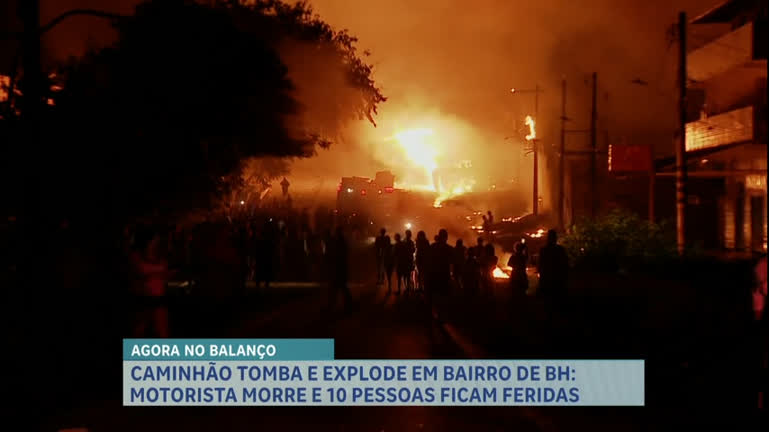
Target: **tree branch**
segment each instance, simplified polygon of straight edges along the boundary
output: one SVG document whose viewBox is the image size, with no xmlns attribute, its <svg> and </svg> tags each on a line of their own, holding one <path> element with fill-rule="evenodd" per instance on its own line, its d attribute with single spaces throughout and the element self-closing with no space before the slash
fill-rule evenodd
<svg viewBox="0 0 769 432">
<path fill-rule="evenodd" d="M 49 23 L 39 28 L 38 33 L 41 35 L 52 29 L 54 27 L 67 18 L 78 15 L 91 16 L 116 20 L 126 18 L 129 16 L 90 9 L 74 9 L 63 13 L 49 22 Z"/>
</svg>

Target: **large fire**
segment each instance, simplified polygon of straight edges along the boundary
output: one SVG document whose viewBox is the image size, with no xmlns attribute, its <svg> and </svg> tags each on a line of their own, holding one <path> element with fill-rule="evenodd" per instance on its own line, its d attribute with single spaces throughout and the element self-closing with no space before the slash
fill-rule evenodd
<svg viewBox="0 0 769 432">
<path fill-rule="evenodd" d="M 447 200 L 472 191 L 475 181 L 467 178 L 460 178 L 445 188 L 442 188 L 438 196 L 435 200 L 433 205 L 437 208 L 442 206 L 442 203 Z"/>
<path fill-rule="evenodd" d="M 398 132 L 392 137 L 399 145 L 407 159 L 414 165 L 422 169 L 430 183 L 423 185 L 414 185 L 434 191 L 435 187 L 433 179 L 434 173 L 438 166 L 437 160 L 439 153 L 432 138 L 434 134 L 432 129 L 422 128 L 417 129 L 410 129 Z"/>
<path fill-rule="evenodd" d="M 395 141 L 410 165 L 422 171 L 424 175 L 421 181 L 400 185 L 403 187 L 434 192 L 438 193 L 433 205 L 439 208 L 444 201 L 471 191 L 475 183 L 472 178 L 464 177 L 446 178 L 438 174 L 439 168 L 446 168 L 439 164 L 439 159 L 443 154 L 442 147 L 436 133 L 431 128 L 416 128 L 398 131 L 387 140 Z M 472 165 L 468 160 L 455 164 L 459 167 L 468 167 Z"/>
</svg>

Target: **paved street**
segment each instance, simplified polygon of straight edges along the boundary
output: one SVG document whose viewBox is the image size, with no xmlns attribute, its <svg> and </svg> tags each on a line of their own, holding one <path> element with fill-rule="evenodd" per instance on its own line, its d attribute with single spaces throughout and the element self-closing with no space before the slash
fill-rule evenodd
<svg viewBox="0 0 769 432">
<path fill-rule="evenodd" d="M 122 408 L 118 399 L 69 410 L 57 419 L 55 427 L 87 427 L 91 430 L 166 430 L 178 428 L 184 430 L 208 430 L 219 427 L 236 430 L 270 429 L 283 427 L 289 430 L 391 430 L 406 431 L 471 430 L 507 430 L 511 427 L 523 431 L 547 430 L 537 415 L 527 409 L 469 408 L 422 408 L 418 407 L 388 408 L 226 408 Z M 353 291 L 355 305 L 352 313 L 336 312 L 330 315 L 325 307 L 328 294 L 321 288 L 289 300 L 272 313 L 260 314 L 244 320 L 230 331 L 234 337 L 335 337 L 337 358 L 405 359 L 450 358 L 468 358 L 467 354 L 440 325 L 433 320 L 421 296 L 387 294 L 386 290 L 367 285 L 355 287 Z"/>
<path fill-rule="evenodd" d="M 274 284 L 269 291 L 257 291 L 251 286 L 246 297 L 236 302 L 226 299 L 171 303 L 172 329 L 175 337 L 316 338 L 335 338 L 336 358 L 355 359 L 557 358 L 647 358 L 647 408 L 556 408 L 444 407 L 284 408 L 262 407 L 222 408 L 125 408 L 120 405 L 119 360 L 111 367 L 116 379 L 101 382 L 107 397 L 99 402 L 75 401 L 50 419 L 50 428 L 86 427 L 94 431 L 147 430 L 209 430 L 213 429 L 252 430 L 258 428 L 292 430 L 348 430 L 393 431 L 488 430 L 552 431 L 571 430 L 578 424 L 596 431 L 635 430 L 664 430 L 672 425 L 685 426 L 717 402 L 712 391 L 700 391 L 711 376 L 711 364 L 700 359 L 698 369 L 689 349 L 674 333 L 666 337 L 653 329 L 647 314 L 653 313 L 658 325 L 673 325 L 662 318 L 676 315 L 675 310 L 639 308 L 638 303 L 618 295 L 613 299 L 576 296 L 556 331 L 545 324 L 540 302 L 534 297 L 511 298 L 507 285 L 500 282 L 492 294 L 472 295 L 453 294 L 450 301 L 439 302 L 442 320 L 438 321 L 421 294 L 395 294 L 369 283 L 352 283 L 353 305 L 350 312 L 343 312 L 341 301 L 333 312 L 328 311 L 328 292 L 321 284 Z M 700 401 L 701 407 L 693 403 L 682 406 L 680 400 Z M 735 389 L 727 383 L 719 383 L 726 392 Z"/>
</svg>

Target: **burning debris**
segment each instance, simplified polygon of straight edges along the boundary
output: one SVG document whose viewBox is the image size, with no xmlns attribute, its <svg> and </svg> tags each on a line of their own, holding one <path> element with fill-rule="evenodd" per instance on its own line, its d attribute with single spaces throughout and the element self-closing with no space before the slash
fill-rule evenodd
<svg viewBox="0 0 769 432">
<path fill-rule="evenodd" d="M 504 271 L 504 270 L 499 267 L 495 267 L 493 271 L 493 277 L 496 279 L 509 279 L 510 275 Z"/>
<path fill-rule="evenodd" d="M 514 223 L 519 221 L 523 218 L 520 216 L 518 217 L 510 217 L 504 218 L 503 217 L 502 222 L 505 222 Z"/>
</svg>

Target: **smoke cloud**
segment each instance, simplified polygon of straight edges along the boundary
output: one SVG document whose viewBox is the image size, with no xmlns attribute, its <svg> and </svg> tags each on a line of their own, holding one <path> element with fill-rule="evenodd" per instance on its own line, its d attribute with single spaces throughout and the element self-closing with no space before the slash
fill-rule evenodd
<svg viewBox="0 0 769 432">
<path fill-rule="evenodd" d="M 544 90 L 538 101 L 537 132 L 545 154 L 551 154 L 559 139 L 560 83 L 564 77 L 568 85 L 568 113 L 570 129 L 585 129 L 589 126 L 590 102 L 589 74 L 597 71 L 599 86 L 599 130 L 611 140 L 630 137 L 652 140 L 662 147 L 669 145 L 675 126 L 675 81 L 676 47 L 669 44 L 669 29 L 681 9 L 695 15 L 712 5 L 713 0 L 589 0 L 577 2 L 561 0 L 518 1 L 500 0 L 461 1 L 457 0 L 313 0 L 311 4 L 319 15 L 337 29 L 346 29 L 359 38 L 359 50 L 371 50 L 376 80 L 389 100 L 381 105 L 377 129 L 365 121 L 354 120 L 341 127 L 333 102 L 343 103 L 348 94 L 341 75 L 322 78 L 333 85 L 316 87 L 315 69 L 295 46 L 284 52 L 301 101 L 309 108 L 301 120 L 303 125 L 334 132 L 334 145 L 311 159 L 294 161 L 291 174 L 292 188 L 331 191 L 341 176 L 373 176 L 376 170 L 391 169 L 403 180 L 416 175 L 388 138 L 400 129 L 430 127 L 443 144 L 445 164 L 470 158 L 480 187 L 510 184 L 524 192 L 531 189 L 531 156 L 524 156 L 525 116 L 534 113 L 534 96 L 529 93 L 511 94 L 510 87 L 525 89 L 540 85 Z M 90 18 L 74 18 L 48 34 L 43 45 L 53 59 L 81 54 L 86 48 L 107 45 L 114 38 L 106 21 Z M 94 8 L 130 14 L 137 1 L 41 0 L 41 21 L 45 22 L 70 8 Z M 568 147 L 577 148 L 587 145 L 587 136 L 569 135 Z M 643 87 L 630 82 L 637 78 L 649 83 Z M 549 176 L 544 162 L 543 191 Z"/>
<path fill-rule="evenodd" d="M 392 0 L 368 1 L 317 0 L 311 2 L 319 16 L 337 28 L 346 28 L 360 39 L 359 46 L 372 52 L 375 76 L 389 100 L 381 106 L 377 129 L 359 123 L 345 130 L 346 139 L 320 154 L 317 159 L 296 162 L 292 175 L 298 178 L 304 173 L 320 176 L 319 168 L 333 178 L 352 175 L 371 176 L 376 169 L 389 168 L 402 176 L 410 176 L 386 139 L 397 129 L 437 125 L 448 154 L 473 160 L 480 186 L 510 182 L 528 195 L 531 185 L 531 156 L 524 156 L 525 116 L 534 114 L 535 101 L 532 93 L 511 94 L 510 88 L 531 89 L 538 85 L 544 89 L 538 100 L 537 131 L 544 152 L 550 156 L 559 139 L 561 78 L 567 79 L 567 112 L 570 130 L 589 128 L 592 71 L 598 74 L 598 110 L 600 140 L 652 140 L 660 146 L 669 145 L 676 123 L 676 46 L 670 44 L 668 31 L 682 9 L 696 14 L 712 5 L 710 0 L 649 1 L 641 0 L 592 0 L 577 2 L 546 0 L 531 2 L 500 0 L 465 1 L 453 0 Z M 588 145 L 587 135 L 573 134 L 567 140 L 568 147 L 578 149 Z M 544 164 L 540 190 L 547 191 L 548 167 Z M 631 82 L 637 78 L 649 83 L 644 87 Z"/>
</svg>

